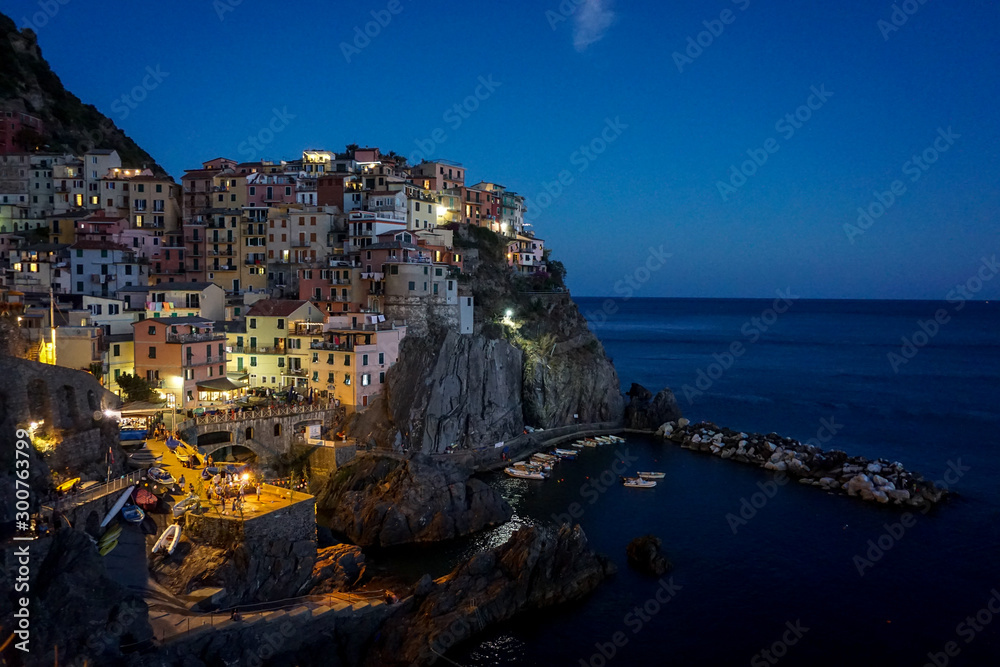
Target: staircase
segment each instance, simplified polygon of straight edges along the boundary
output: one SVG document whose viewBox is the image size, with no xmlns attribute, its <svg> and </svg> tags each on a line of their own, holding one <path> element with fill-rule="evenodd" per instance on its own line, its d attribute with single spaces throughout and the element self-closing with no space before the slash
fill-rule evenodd
<svg viewBox="0 0 1000 667">
<path fill-rule="evenodd" d="M 28 360 L 35 361 L 40 361 L 40 353 L 42 348 L 43 342 L 39 341 L 30 345 L 27 355 Z"/>
</svg>

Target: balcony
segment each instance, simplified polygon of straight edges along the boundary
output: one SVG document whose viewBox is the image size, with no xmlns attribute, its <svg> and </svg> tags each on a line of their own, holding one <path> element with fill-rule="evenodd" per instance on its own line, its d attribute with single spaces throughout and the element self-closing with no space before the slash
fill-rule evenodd
<svg viewBox="0 0 1000 667">
<path fill-rule="evenodd" d="M 349 342 L 337 343 L 322 341 L 311 342 L 310 349 L 315 350 L 334 351 L 349 352 L 353 351 L 353 345 Z"/>
<path fill-rule="evenodd" d="M 166 342 L 171 343 L 185 343 L 204 342 L 221 340 L 225 340 L 226 337 L 224 333 L 209 332 L 191 333 L 184 334 L 167 332 L 166 337 Z"/>
<path fill-rule="evenodd" d="M 205 365 L 212 365 L 218 363 L 225 363 L 223 357 L 217 357 L 209 356 L 204 359 L 197 359 L 192 356 L 187 356 L 185 362 L 185 367 Z"/>
<path fill-rule="evenodd" d="M 260 347 L 238 346 L 231 347 L 231 353 L 236 354 L 250 354 L 254 355 L 285 354 L 285 350 L 284 346 L 272 347 Z"/>
<path fill-rule="evenodd" d="M 301 368 L 291 368 L 289 369 L 282 369 L 281 375 L 285 376 L 300 377 L 304 377 L 308 376 L 308 370 Z"/>
</svg>

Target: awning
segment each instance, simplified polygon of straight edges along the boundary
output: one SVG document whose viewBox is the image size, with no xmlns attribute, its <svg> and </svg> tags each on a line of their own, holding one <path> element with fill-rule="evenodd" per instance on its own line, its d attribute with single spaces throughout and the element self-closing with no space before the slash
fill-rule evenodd
<svg viewBox="0 0 1000 667">
<path fill-rule="evenodd" d="M 195 383 L 196 387 L 201 390 L 218 391 L 229 391 L 244 388 L 248 385 L 235 382 L 228 377 L 224 377 Z"/>
</svg>

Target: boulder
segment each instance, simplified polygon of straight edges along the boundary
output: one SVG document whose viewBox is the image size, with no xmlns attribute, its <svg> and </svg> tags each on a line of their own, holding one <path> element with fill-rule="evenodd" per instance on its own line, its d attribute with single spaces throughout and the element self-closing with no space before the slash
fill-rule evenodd
<svg viewBox="0 0 1000 667">
<path fill-rule="evenodd" d="M 626 552 L 629 565 L 639 571 L 652 576 L 660 576 L 672 569 L 672 565 L 664 556 L 662 552 L 662 540 L 652 535 L 647 535 L 633 539 L 627 546 Z"/>
<path fill-rule="evenodd" d="M 558 528 L 538 525 L 519 528 L 507 542 L 460 565 L 452 572 L 436 581 L 432 587 L 420 586 L 425 595 L 400 606 L 398 613 L 381 626 L 381 639 L 370 647 L 365 665 L 390 667 L 431 664 L 457 641 L 464 641 L 488 627 L 519 614 L 579 600 L 590 593 L 615 570 L 613 562 L 591 551 L 581 527 L 564 524 Z"/>
<path fill-rule="evenodd" d="M 364 577 L 366 568 L 364 555 L 358 546 L 347 544 L 340 544 L 318 550 L 311 580 L 308 585 L 303 587 L 302 594 L 308 590 L 310 594 L 317 594 L 338 591 L 350 590 L 359 584 Z"/>
<path fill-rule="evenodd" d="M 668 388 L 663 389 L 654 396 L 643 386 L 634 383 L 626 395 L 630 397 L 629 403 L 625 406 L 624 421 L 626 428 L 651 431 L 655 429 L 658 425 L 681 419 L 681 413 L 673 392 Z"/>
<path fill-rule="evenodd" d="M 487 527 L 504 523 L 514 515 L 511 507 L 499 492 L 481 480 L 471 476 L 472 470 L 451 461 L 418 455 L 406 460 L 375 456 L 358 459 L 330 476 L 317 492 L 317 510 L 330 510 L 330 527 L 361 546 L 390 546 L 409 543 L 441 541 L 470 534 Z"/>
</svg>

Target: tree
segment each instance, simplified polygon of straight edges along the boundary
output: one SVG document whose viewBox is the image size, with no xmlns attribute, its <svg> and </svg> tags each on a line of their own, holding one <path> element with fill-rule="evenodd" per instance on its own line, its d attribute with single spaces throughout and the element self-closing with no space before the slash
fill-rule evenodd
<svg viewBox="0 0 1000 667">
<path fill-rule="evenodd" d="M 138 376 L 125 373 L 118 377 L 116 381 L 123 392 L 125 402 L 148 401 L 154 396 L 154 392 L 145 379 Z"/>
</svg>

